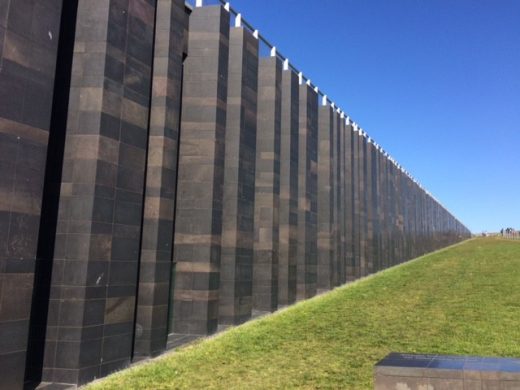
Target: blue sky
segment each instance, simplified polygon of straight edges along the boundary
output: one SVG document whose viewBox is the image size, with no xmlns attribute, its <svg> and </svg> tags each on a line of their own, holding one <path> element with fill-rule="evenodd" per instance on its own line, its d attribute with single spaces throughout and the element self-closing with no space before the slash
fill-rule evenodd
<svg viewBox="0 0 520 390">
<path fill-rule="evenodd" d="M 358 123 L 473 232 L 496 231 L 505 225 L 520 228 L 520 0 L 236 0 L 230 3 L 272 43 Z"/>
</svg>

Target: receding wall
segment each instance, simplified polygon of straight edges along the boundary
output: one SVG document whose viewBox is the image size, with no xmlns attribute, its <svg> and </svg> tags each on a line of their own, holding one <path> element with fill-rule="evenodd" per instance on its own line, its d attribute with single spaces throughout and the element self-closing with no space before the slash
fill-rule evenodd
<svg viewBox="0 0 520 390">
<path fill-rule="evenodd" d="M 9 0 L 0 2 L 0 355 L 1 389 L 31 388 L 42 382 L 58 384 L 82 384 L 183 343 L 268 312 L 469 237 L 469 231 L 398 166 L 388 155 L 273 49 L 267 56 L 257 33 L 235 19 L 235 13 L 219 5 L 187 8 L 182 0 L 84 0 L 32 2 Z"/>
</svg>

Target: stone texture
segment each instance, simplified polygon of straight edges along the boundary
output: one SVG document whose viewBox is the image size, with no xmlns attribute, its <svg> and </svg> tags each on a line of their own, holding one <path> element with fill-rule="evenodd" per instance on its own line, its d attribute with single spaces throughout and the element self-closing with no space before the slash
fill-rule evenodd
<svg viewBox="0 0 520 390">
<path fill-rule="evenodd" d="M 250 319 L 252 310 L 252 291 L 254 224 L 256 146 L 258 67 L 258 40 L 249 32 L 243 28 L 232 28 L 230 34 L 227 115 L 225 148 L 222 244 L 219 301 L 219 325 L 236 325 Z"/>
<path fill-rule="evenodd" d="M 299 121 L 299 87 L 297 75 L 290 70 L 284 70 L 282 74 L 281 138 L 280 157 L 280 195 L 279 218 L 279 254 L 278 299 L 279 305 L 288 305 L 294 303 L 296 299 L 296 274 L 297 252 L 298 184 L 298 163 Z"/>
<path fill-rule="evenodd" d="M 334 121 L 335 117 L 333 108 L 327 104 L 319 107 L 318 114 L 318 165 L 317 169 L 318 189 L 317 198 L 318 224 L 317 247 L 318 252 L 317 267 L 317 292 L 321 293 L 329 290 L 334 286 L 333 279 L 335 272 L 335 267 L 333 267 L 333 233 L 334 227 L 333 192 L 333 166 L 334 162 L 332 153 L 333 145 Z"/>
<path fill-rule="evenodd" d="M 0 8 L 0 372 L 2 372 L 1 389 L 14 389 L 23 387 L 35 271 L 41 262 L 49 259 L 39 260 L 37 253 L 47 151 L 51 122 L 52 106 L 62 2 L 53 0 L 48 2 L 20 1 L 2 1 Z"/>
<path fill-rule="evenodd" d="M 367 193 L 368 192 L 367 185 L 367 174 L 366 143 L 366 138 L 360 131 L 357 137 L 357 149 L 358 153 L 357 157 L 358 167 L 358 179 L 357 183 L 358 187 L 358 215 L 359 243 L 359 262 L 356 273 L 357 277 L 363 277 L 367 275 Z"/>
<path fill-rule="evenodd" d="M 205 335 L 216 331 L 218 323 L 219 291 L 225 147 L 228 64 L 229 56 L 229 13 L 221 6 L 196 7 L 190 17 L 190 28 L 188 42 L 188 55 L 184 65 L 181 130 L 179 150 L 179 169 L 174 244 L 175 274 L 173 312 L 173 334 Z"/>
<path fill-rule="evenodd" d="M 258 82 L 258 116 L 257 127 L 256 160 L 254 222 L 255 226 L 254 231 L 253 292 L 253 310 L 257 313 L 268 312 L 276 310 L 278 303 L 278 286 L 279 220 L 280 176 L 281 120 L 281 88 L 282 64 L 277 57 L 260 58 Z"/>
<path fill-rule="evenodd" d="M 262 314 L 469 237 L 469 231 L 371 142 L 359 134 L 341 112 L 329 106 L 318 107 L 318 95 L 310 85 L 300 85 L 293 69 L 282 70 L 281 58 L 273 57 L 258 59 L 259 43 L 247 29 L 229 27 L 230 15 L 222 6 L 186 8 L 181 0 L 53 0 L 45 1 L 7 0 L 0 3 L 0 370 L 4 374 L 0 388 L 22 388 L 24 378 L 35 387 L 43 370 L 43 388 L 57 388 L 87 382 L 142 359 L 216 331 L 218 327 L 241 323 L 254 314 Z M 472 369 L 463 378 L 432 376 L 427 385 L 476 387 L 479 378 L 482 388 L 516 388 L 519 379 L 509 372 L 501 376 Z M 418 380 L 410 369 L 401 376 Z"/>
<path fill-rule="evenodd" d="M 184 40 L 185 26 L 188 20 L 183 0 L 158 0 L 157 5 L 157 18 L 155 28 L 155 34 L 150 115 L 143 222 L 141 233 L 141 247 L 134 347 L 134 360 L 156 355 L 165 350 L 168 331 L 168 321 L 173 245 L 174 209 L 177 189 L 176 185 L 180 118 L 182 74 L 182 64 L 184 52 Z"/>
<path fill-rule="evenodd" d="M 361 205 L 361 180 L 360 175 L 361 171 L 360 166 L 360 138 L 359 131 L 352 131 L 351 136 L 351 167 L 352 173 L 351 177 L 352 183 L 351 187 L 352 195 L 352 257 L 347 270 L 347 280 L 351 281 L 361 277 L 361 262 L 362 258 L 361 249 L 361 240 L 362 236 L 361 232 L 362 228 L 361 221 L 362 216 Z"/>
<path fill-rule="evenodd" d="M 298 240 L 297 263 L 297 300 L 305 299 L 314 296 L 317 290 L 317 183 L 318 117 L 318 108 L 317 93 L 308 84 L 302 84 L 299 90 L 299 151 L 298 174 Z"/>
<path fill-rule="evenodd" d="M 345 222 L 343 213 L 339 211 L 343 210 L 339 205 L 339 201 L 344 198 L 339 197 L 340 183 L 339 179 L 340 165 L 340 157 L 343 158 L 344 154 L 341 154 L 339 148 L 340 144 L 341 124 L 342 118 L 333 106 L 331 142 L 331 214 L 332 212 L 331 241 L 332 270 L 331 280 L 332 288 L 340 285 L 344 277 L 344 264 L 340 262 L 341 250 L 340 252 L 341 236 L 340 224 Z"/>
<path fill-rule="evenodd" d="M 135 306 L 148 128 L 155 8 L 150 2 L 139 0 L 123 3 L 107 0 L 95 2 L 80 0 L 78 8 L 62 180 L 47 327 L 43 381 L 58 383 L 81 384 L 125 366 L 130 363 L 133 339 Z"/>
<path fill-rule="evenodd" d="M 340 207 L 340 213 L 342 216 L 342 264 L 341 282 L 344 283 L 350 280 L 354 269 L 354 250 L 353 246 L 354 240 L 354 189 L 353 172 L 352 149 L 352 137 L 353 130 L 351 124 L 342 119 L 340 125 L 341 133 L 341 140 L 343 144 L 343 151 L 341 157 L 341 164 L 343 172 L 342 187 L 342 195 Z"/>
</svg>

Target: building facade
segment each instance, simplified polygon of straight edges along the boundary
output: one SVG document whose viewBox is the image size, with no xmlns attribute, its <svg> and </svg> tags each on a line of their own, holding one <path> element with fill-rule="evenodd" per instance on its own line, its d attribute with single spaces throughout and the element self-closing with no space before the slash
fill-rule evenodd
<svg viewBox="0 0 520 390">
<path fill-rule="evenodd" d="M 314 295 L 469 237 L 471 233 L 272 46 L 269 55 L 261 55 L 265 41 L 227 5 L 186 6 L 182 0 L 70 0 L 24 1 L 6 0 L 0 2 L 0 354 L 1 390 L 83 384 L 168 349 Z"/>
</svg>

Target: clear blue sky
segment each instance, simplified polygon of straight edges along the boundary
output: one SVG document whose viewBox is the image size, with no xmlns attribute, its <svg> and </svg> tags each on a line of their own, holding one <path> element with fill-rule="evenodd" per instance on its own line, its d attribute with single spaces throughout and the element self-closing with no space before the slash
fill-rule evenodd
<svg viewBox="0 0 520 390">
<path fill-rule="evenodd" d="M 496 231 L 505 225 L 520 228 L 520 0 L 232 0 L 231 4 L 270 41 L 359 124 L 473 232 Z"/>
</svg>

